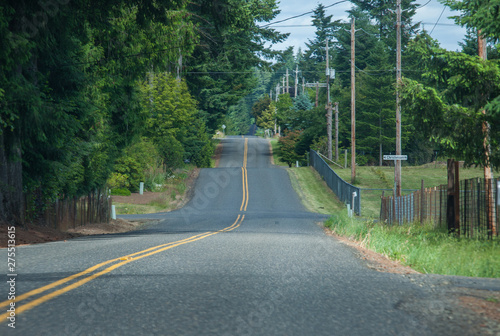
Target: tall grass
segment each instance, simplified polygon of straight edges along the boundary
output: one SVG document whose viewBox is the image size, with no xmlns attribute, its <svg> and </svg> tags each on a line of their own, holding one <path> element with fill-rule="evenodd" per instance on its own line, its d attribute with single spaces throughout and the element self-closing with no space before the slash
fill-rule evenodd
<svg viewBox="0 0 500 336">
<path fill-rule="evenodd" d="M 496 278 L 500 277 L 500 245 L 498 239 L 490 240 L 480 240 L 456 238 L 434 228 L 432 224 L 427 223 L 423 225 L 404 225 L 387 226 L 371 221 L 364 221 L 354 218 L 349 218 L 346 212 L 342 211 L 335 214 L 324 224 L 338 234 L 360 242 L 366 247 L 378 253 L 385 255 L 391 259 L 399 261 L 423 273 L 469 276 L 474 277 L 489 277 Z"/>
</svg>

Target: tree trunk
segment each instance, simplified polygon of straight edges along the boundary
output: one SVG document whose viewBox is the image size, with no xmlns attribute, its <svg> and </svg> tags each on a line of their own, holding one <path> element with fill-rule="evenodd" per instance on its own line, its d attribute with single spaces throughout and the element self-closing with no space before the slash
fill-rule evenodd
<svg viewBox="0 0 500 336">
<path fill-rule="evenodd" d="M 3 130 L 3 134 L 0 134 L 0 219 L 12 225 L 24 225 L 25 217 L 25 211 L 22 174 L 22 165 L 21 146 L 20 139 L 16 131 L 13 133 Z M 7 136 L 9 137 L 9 141 L 5 141 Z"/>
</svg>

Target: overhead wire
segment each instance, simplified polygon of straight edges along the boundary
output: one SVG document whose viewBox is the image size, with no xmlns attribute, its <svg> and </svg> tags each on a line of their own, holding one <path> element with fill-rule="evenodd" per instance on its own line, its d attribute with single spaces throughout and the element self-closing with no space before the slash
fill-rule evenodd
<svg viewBox="0 0 500 336">
<path fill-rule="evenodd" d="M 441 18 L 446 8 L 446 6 L 443 6 L 443 9 L 437 20 L 432 29 L 429 35 L 432 35 L 432 33 L 435 28 L 437 24 Z"/>
<path fill-rule="evenodd" d="M 262 26 L 259 26 L 259 28 L 265 28 L 278 23 L 285 22 L 289 20 L 304 16 L 310 14 L 314 13 L 314 11 L 309 11 L 307 12 L 293 16 L 280 20 L 266 24 Z M 338 4 L 346 2 L 350 2 L 350 0 L 343 0 L 339 1 L 330 5 L 322 7 L 325 9 L 332 7 Z"/>
</svg>

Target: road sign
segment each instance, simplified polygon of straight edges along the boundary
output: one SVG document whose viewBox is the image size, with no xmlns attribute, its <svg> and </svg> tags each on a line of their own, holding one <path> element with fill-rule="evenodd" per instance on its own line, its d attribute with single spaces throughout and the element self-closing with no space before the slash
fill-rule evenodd
<svg viewBox="0 0 500 336">
<path fill-rule="evenodd" d="M 222 125 L 222 129 L 225 129 L 226 127 L 226 125 Z"/>
<path fill-rule="evenodd" d="M 320 87 L 327 87 L 327 84 L 325 83 L 306 83 L 305 85 L 306 87 L 310 87 L 312 88 L 317 86 Z"/>
<path fill-rule="evenodd" d="M 407 160 L 407 155 L 384 155 L 383 158 L 385 160 Z"/>
</svg>

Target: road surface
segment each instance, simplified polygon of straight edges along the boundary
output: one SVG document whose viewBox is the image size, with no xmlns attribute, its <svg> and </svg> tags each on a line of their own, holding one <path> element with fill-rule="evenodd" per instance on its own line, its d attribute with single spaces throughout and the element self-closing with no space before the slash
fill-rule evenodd
<svg viewBox="0 0 500 336">
<path fill-rule="evenodd" d="M 9 318 L 10 301 L 1 302 L 2 321 L 0 335 L 38 335 L 451 335 L 472 333 L 478 327 L 469 325 L 467 318 L 460 318 L 461 310 L 450 305 L 449 295 L 457 286 L 499 290 L 498 280 L 479 280 L 455 277 L 439 277 L 382 273 L 371 269 L 356 255 L 355 251 L 325 234 L 319 223 L 326 217 L 305 211 L 292 187 L 286 170 L 270 164 L 269 142 L 255 137 L 234 137 L 223 140 L 223 150 L 219 168 L 202 170 L 196 184 L 194 197 L 182 210 L 145 216 L 161 221 L 143 230 L 124 234 L 106 235 L 21 247 L 16 249 L 15 283 L 8 283 L 7 249 L 3 249 L 0 270 L 6 278 L 1 288 L 4 301 L 13 287 L 17 301 L 15 305 L 15 325 Z"/>
</svg>

